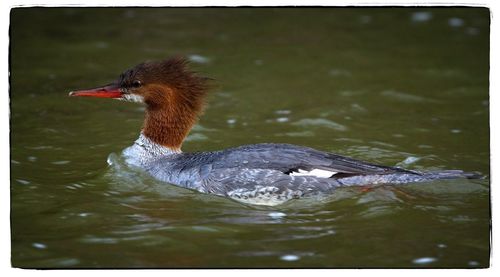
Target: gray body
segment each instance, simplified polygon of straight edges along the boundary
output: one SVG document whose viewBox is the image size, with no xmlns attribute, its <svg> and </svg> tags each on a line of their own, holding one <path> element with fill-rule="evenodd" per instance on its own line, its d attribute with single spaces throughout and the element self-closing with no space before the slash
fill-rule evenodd
<svg viewBox="0 0 500 277">
<path fill-rule="evenodd" d="M 291 199 L 310 195 L 330 193 L 340 186 L 359 186 L 377 184 L 399 184 L 429 181 L 437 179 L 447 179 L 471 177 L 473 175 L 457 170 L 451 170 L 435 172 L 419 172 L 406 170 L 399 168 L 376 165 L 309 148 L 287 144 L 262 144 L 248 145 L 214 152 L 188 153 L 176 152 L 154 143 L 142 134 L 130 148 L 125 149 L 124 154 L 128 163 L 141 168 L 158 180 L 205 193 L 209 193 L 232 198 L 236 200 L 253 204 L 272 205 L 279 204 Z M 311 176 L 293 176 L 299 169 L 307 171 L 318 169 L 333 172 L 333 176 L 326 178 Z"/>
</svg>

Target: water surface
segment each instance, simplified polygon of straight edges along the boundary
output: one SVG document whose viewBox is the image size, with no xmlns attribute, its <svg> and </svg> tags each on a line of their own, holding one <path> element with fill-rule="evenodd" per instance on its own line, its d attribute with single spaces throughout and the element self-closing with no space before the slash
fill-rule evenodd
<svg viewBox="0 0 500 277">
<path fill-rule="evenodd" d="M 137 138 L 142 122 L 144 108 L 137 104 L 103 99 L 67 98 L 69 90 L 105 84 L 117 77 L 122 71 L 144 60 L 161 59 L 177 54 L 189 56 L 196 70 L 218 80 L 205 113 L 184 144 L 183 151 L 204 151 L 262 142 L 293 143 L 382 164 L 418 170 L 461 169 L 489 175 L 488 83 L 489 57 L 489 14 L 487 9 L 426 8 L 248 9 L 145 9 L 36 8 L 13 10 L 11 14 L 11 201 L 12 263 L 15 267 L 319 267 L 487 267 L 489 263 L 489 179 L 473 181 L 455 180 L 395 187 L 346 188 L 325 199 L 304 199 L 273 207 L 249 206 L 216 196 L 206 195 L 158 182 L 141 172 L 126 168 L 119 153 Z"/>
</svg>

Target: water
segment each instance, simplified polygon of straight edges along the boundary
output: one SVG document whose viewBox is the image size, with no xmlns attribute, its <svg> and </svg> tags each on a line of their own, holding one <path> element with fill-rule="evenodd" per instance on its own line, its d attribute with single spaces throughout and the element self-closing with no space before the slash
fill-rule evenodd
<svg viewBox="0 0 500 277">
<path fill-rule="evenodd" d="M 11 170 L 12 264 L 16 267 L 345 267 L 489 267 L 489 179 L 473 181 L 455 180 L 396 187 L 354 188 L 341 189 L 326 199 L 301 199 L 276 207 L 252 206 L 159 183 L 143 173 L 126 167 L 118 154 L 136 139 L 141 126 L 144 109 L 136 104 L 110 100 L 66 97 L 70 90 L 105 84 L 133 65 L 148 59 L 161 59 L 178 53 L 190 57 L 196 70 L 217 80 L 218 85 L 210 96 L 208 109 L 184 144 L 183 151 L 204 151 L 262 142 L 280 142 L 298 144 L 387 165 L 396 165 L 415 170 L 461 169 L 489 175 L 488 74 L 489 15 L 486 9 L 363 9 L 111 9 L 46 8 L 13 10 L 11 18 Z"/>
</svg>

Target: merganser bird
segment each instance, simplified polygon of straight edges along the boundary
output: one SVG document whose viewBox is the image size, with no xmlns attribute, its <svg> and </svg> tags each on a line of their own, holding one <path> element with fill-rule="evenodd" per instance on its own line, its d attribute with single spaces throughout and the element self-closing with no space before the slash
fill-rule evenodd
<svg viewBox="0 0 500 277">
<path fill-rule="evenodd" d="M 108 98 L 144 103 L 146 107 L 144 124 L 139 137 L 134 144 L 122 151 L 127 163 L 141 168 L 158 180 L 204 193 L 209 193 L 227 197 L 250 204 L 271 205 L 280 204 L 290 199 L 313 195 L 331 193 L 337 188 L 345 186 L 359 186 L 375 184 L 399 184 L 430 181 L 440 179 L 467 178 L 478 178 L 477 174 L 454 170 L 420 172 L 373 164 L 306 147 L 284 144 L 269 143 L 249 145 L 213 152 L 189 153 L 181 153 L 181 145 L 195 123 L 204 106 L 204 99 L 209 89 L 209 78 L 202 77 L 188 69 L 188 61 L 180 56 L 162 61 L 142 63 L 126 71 L 113 83 L 97 88 L 70 92 L 69 96 L 82 96 Z"/>
</svg>

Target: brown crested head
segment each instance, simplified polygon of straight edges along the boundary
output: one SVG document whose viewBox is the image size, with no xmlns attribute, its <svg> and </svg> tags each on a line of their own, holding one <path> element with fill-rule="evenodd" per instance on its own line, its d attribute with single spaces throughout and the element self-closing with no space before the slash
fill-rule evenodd
<svg viewBox="0 0 500 277">
<path fill-rule="evenodd" d="M 209 83 L 211 79 L 200 76 L 188 68 L 189 63 L 185 58 L 175 57 L 162 61 L 155 61 L 142 63 L 122 73 L 116 81 L 109 85 L 94 89 L 71 92 L 69 96 L 88 96 L 112 98 L 135 102 L 141 102 L 146 104 L 146 115 L 142 132 L 150 139 L 159 144 L 179 151 L 183 141 L 203 110 L 206 96 L 210 87 Z"/>
<path fill-rule="evenodd" d="M 205 97 L 209 88 L 208 83 L 209 79 L 204 77 L 199 76 L 188 68 L 188 62 L 185 58 L 176 57 L 163 61 L 142 63 L 120 75 L 120 86 L 127 88 L 128 93 L 139 96 L 147 106 L 145 122 L 143 128 L 143 133 L 149 138 L 157 143 L 174 149 L 179 150 L 185 138 L 203 110 L 205 102 Z"/>
<path fill-rule="evenodd" d="M 190 70 L 188 60 L 182 57 L 176 57 L 161 61 L 155 61 L 142 63 L 122 73 L 117 81 L 120 87 L 124 89 L 125 99 L 134 101 L 138 95 L 138 101 L 141 100 L 151 108 L 160 108 L 164 105 L 171 105 L 182 106 L 198 112 L 202 110 L 205 97 L 209 88 L 209 78 L 199 76 L 195 72 Z M 127 98 L 126 94 L 132 95 Z"/>
</svg>

